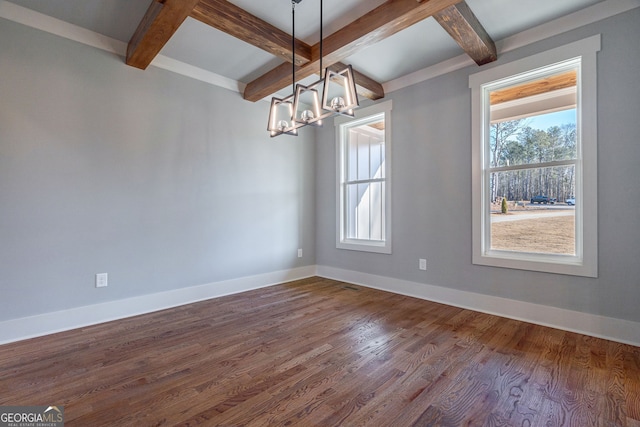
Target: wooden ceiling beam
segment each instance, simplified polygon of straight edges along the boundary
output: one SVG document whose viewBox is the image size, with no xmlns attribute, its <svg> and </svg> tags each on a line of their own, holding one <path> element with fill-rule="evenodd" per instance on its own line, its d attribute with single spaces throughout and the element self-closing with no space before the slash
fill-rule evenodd
<svg viewBox="0 0 640 427">
<path fill-rule="evenodd" d="M 461 0 L 389 0 L 346 26 L 325 38 L 323 42 L 323 61 L 325 66 L 330 66 L 354 54 L 359 51 L 380 41 L 455 4 Z M 254 102 L 269 96 L 290 84 L 291 76 L 291 65 L 286 63 L 271 70 L 247 85 L 244 94 L 244 98 Z M 304 66 L 297 67 L 296 74 L 299 79 L 305 78 L 317 72 L 319 65 L 319 43 L 312 47 L 312 60 Z"/>
<path fill-rule="evenodd" d="M 193 10 L 190 16 L 204 23 L 261 49 L 290 63 L 292 63 L 291 36 L 285 32 L 240 8 L 226 0 L 200 0 Z M 296 39 L 295 48 L 295 59 L 296 65 L 301 66 L 311 61 L 311 46 Z"/>
<path fill-rule="evenodd" d="M 130 41 L 127 48 L 126 63 L 131 66 L 142 69 L 146 69 L 175 32 L 184 21 L 191 13 L 200 0 L 153 0 Z"/>
<path fill-rule="evenodd" d="M 461 2 L 450 6 L 439 12 L 434 14 L 434 18 L 478 65 L 483 65 L 497 60 L 497 51 L 493 41 L 476 17 L 465 1 Z"/>
</svg>

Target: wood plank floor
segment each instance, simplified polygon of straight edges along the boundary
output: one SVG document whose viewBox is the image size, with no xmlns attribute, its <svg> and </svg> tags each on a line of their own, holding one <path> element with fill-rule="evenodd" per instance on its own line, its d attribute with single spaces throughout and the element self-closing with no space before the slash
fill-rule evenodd
<svg viewBox="0 0 640 427">
<path fill-rule="evenodd" d="M 0 405 L 64 405 L 66 426 L 270 426 L 551 426 L 640 426 L 640 348 L 324 279 L 312 278 L 86 328 L 0 346 Z"/>
</svg>

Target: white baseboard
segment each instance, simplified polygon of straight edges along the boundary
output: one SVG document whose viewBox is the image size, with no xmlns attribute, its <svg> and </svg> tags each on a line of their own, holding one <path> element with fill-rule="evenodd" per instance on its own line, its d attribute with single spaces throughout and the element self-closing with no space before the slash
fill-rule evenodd
<svg viewBox="0 0 640 427">
<path fill-rule="evenodd" d="M 325 266 L 317 266 L 317 272 L 318 276 L 342 281 L 449 305 L 513 319 L 583 334 L 640 347 L 640 323 L 626 320 L 608 317 L 498 297 L 407 281 L 386 277 Z"/>
<path fill-rule="evenodd" d="M 232 294 L 238 293 L 304 278 L 314 276 L 316 272 L 316 266 L 306 266 L 293 269 L 240 278 L 146 295 L 54 312 L 0 322 L 0 344 L 8 343 L 120 319 Z"/>
<path fill-rule="evenodd" d="M 298 268 L 251 276 L 114 301 L 0 322 L 0 344 L 8 343 L 120 319 L 232 294 L 238 293 L 317 275 L 324 277 L 476 311 L 620 342 L 640 347 L 640 323 L 636 322 L 481 294 L 436 286 L 325 266 L 306 266 Z"/>
</svg>

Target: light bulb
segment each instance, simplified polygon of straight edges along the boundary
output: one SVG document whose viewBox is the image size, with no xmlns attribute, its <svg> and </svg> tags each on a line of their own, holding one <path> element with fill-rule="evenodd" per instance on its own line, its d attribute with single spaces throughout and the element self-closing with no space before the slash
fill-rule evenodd
<svg viewBox="0 0 640 427">
<path fill-rule="evenodd" d="M 315 117 L 313 111 L 309 110 L 304 110 L 301 114 L 301 120 L 305 121 L 303 122 L 308 122 L 314 119 Z"/>
<path fill-rule="evenodd" d="M 343 98 L 339 96 L 338 97 L 334 97 L 331 101 L 330 106 L 334 111 L 338 111 L 344 108 L 345 106 L 345 102 Z"/>
<path fill-rule="evenodd" d="M 286 130 L 289 126 L 288 122 L 285 120 L 280 120 L 278 123 L 277 127 L 280 132 L 282 132 Z"/>
</svg>

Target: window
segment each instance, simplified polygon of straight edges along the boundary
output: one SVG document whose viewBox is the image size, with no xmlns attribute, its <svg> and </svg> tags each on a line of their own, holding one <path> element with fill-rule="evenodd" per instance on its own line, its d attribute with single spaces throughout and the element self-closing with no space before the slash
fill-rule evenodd
<svg viewBox="0 0 640 427">
<path fill-rule="evenodd" d="M 475 264 L 593 277 L 597 277 L 597 199 L 596 52 L 600 50 L 599 35 L 514 62 L 496 67 L 470 76 L 470 86 L 472 90 L 473 262 Z"/>
<path fill-rule="evenodd" d="M 391 100 L 358 111 L 359 118 L 339 117 L 334 120 L 337 129 L 338 213 L 337 248 L 384 253 L 391 253 L 390 204 L 390 122 Z"/>
</svg>

